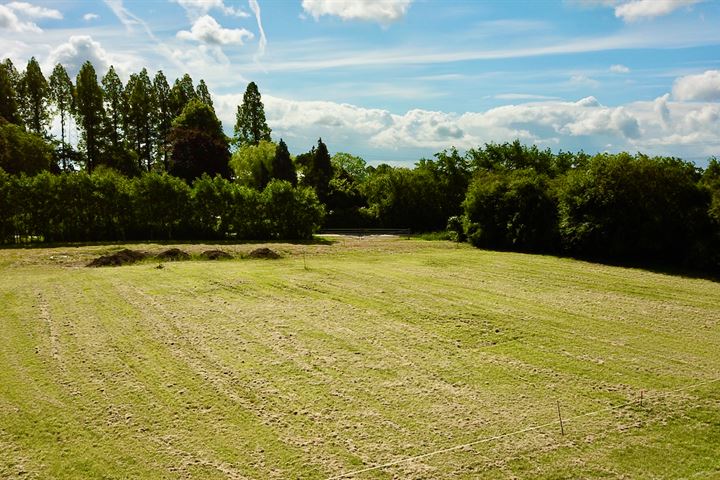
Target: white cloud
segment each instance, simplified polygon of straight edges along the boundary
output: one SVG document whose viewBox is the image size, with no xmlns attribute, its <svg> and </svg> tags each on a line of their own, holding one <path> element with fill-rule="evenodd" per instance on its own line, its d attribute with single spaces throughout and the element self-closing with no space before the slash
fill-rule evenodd
<svg viewBox="0 0 720 480">
<path fill-rule="evenodd" d="M 403 17 L 407 12 L 413 0 L 303 0 L 302 5 L 303 9 L 317 20 L 320 16 L 327 15 L 337 16 L 345 20 L 359 20 L 372 21 L 386 24 L 397 20 Z"/>
<path fill-rule="evenodd" d="M 90 21 L 95 20 L 100 18 L 98 14 L 92 13 L 88 13 L 82 16 L 83 20 L 88 21 Z"/>
<path fill-rule="evenodd" d="M 103 48 L 100 43 L 85 35 L 70 36 L 68 42 L 60 45 L 50 52 L 46 64 L 46 69 L 50 70 L 55 65 L 59 63 L 65 67 L 71 77 L 73 77 L 79 72 L 80 68 L 85 61 L 90 61 L 95 68 L 99 76 L 103 74 L 112 63 L 110 56 Z"/>
<path fill-rule="evenodd" d="M 595 97 L 587 97 L 575 102 L 555 100 L 503 106 L 479 112 L 452 113 L 414 109 L 401 114 L 394 114 L 386 110 L 332 102 L 289 100 L 264 94 L 263 99 L 268 122 L 276 138 L 282 137 L 292 145 L 310 146 L 321 135 L 331 148 L 357 150 L 412 152 L 423 155 L 452 146 L 465 149 L 491 142 L 511 141 L 518 137 L 521 141 L 573 150 L 584 149 L 590 153 L 608 150 L 642 151 L 650 154 L 683 156 L 696 159 L 716 154 L 720 143 L 716 132 L 720 130 L 720 104 L 673 102 L 665 95 L 655 100 L 611 107 L 602 105 Z M 233 125 L 236 106 L 242 101 L 242 94 L 217 95 L 216 109 L 226 125 Z"/>
<path fill-rule="evenodd" d="M 615 73 L 625 74 L 630 72 L 630 68 L 624 65 L 620 64 L 614 64 L 616 65 L 612 65 L 609 69 L 610 72 Z"/>
<path fill-rule="evenodd" d="M 5 4 L 6 7 L 14 11 L 21 16 L 33 19 L 55 19 L 59 20 L 64 18 L 59 10 L 42 7 L 25 2 L 15 1 Z"/>
<path fill-rule="evenodd" d="M 582 74 L 571 75 L 569 82 L 572 84 L 580 86 L 585 86 L 594 88 L 599 86 L 600 84 L 598 81 L 586 76 Z"/>
<path fill-rule="evenodd" d="M 673 85 L 673 97 L 678 100 L 691 101 L 720 101 L 720 70 L 709 70 L 701 74 L 695 75 L 690 75 L 678 78 Z"/>
<path fill-rule="evenodd" d="M 192 20 L 194 20 L 208 14 L 212 10 L 218 10 L 227 15 L 241 17 L 249 17 L 248 13 L 240 9 L 225 5 L 224 0 L 173 0 L 181 6 Z"/>
<path fill-rule="evenodd" d="M 184 30 L 177 32 L 177 37 L 184 40 L 188 40 L 215 45 L 238 44 L 242 45 L 245 38 L 250 39 L 254 37 L 252 33 L 245 29 L 227 29 L 222 27 L 215 19 L 208 15 L 204 15 L 196 20 L 193 24 L 190 31 Z"/>
<path fill-rule="evenodd" d="M 632 0 L 615 6 L 615 16 L 622 19 L 627 22 L 633 22 L 644 19 L 666 15 L 682 7 L 688 7 L 703 0 Z"/>
<path fill-rule="evenodd" d="M 0 29 L 4 29 L 19 33 L 26 32 L 33 32 L 38 33 L 42 31 L 35 23 L 20 20 L 15 13 L 4 5 L 0 5 Z"/>
<path fill-rule="evenodd" d="M 264 55 L 267 43 L 265 32 L 262 24 L 260 7 L 257 0 L 249 0 L 249 4 L 251 9 L 255 15 L 260 35 L 257 52 L 255 56 L 255 61 L 257 61 Z"/>
</svg>

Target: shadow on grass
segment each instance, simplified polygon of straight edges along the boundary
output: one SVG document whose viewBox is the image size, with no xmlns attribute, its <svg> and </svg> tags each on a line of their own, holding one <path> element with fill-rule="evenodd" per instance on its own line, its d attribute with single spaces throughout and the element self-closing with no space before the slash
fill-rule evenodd
<svg viewBox="0 0 720 480">
<path fill-rule="evenodd" d="M 5 244 L 0 244 L 0 250 L 25 249 L 41 249 L 71 247 L 102 246 L 152 245 L 238 245 L 271 244 L 314 245 L 331 245 L 337 243 L 336 240 L 315 236 L 311 239 L 288 239 L 244 240 L 222 239 L 199 239 L 185 240 L 181 239 L 167 240 L 129 240 L 74 242 L 36 242 Z"/>
</svg>

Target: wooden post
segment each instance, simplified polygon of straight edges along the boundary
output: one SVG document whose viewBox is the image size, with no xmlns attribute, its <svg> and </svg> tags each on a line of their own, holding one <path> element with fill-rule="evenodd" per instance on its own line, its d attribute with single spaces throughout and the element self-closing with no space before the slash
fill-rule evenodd
<svg viewBox="0 0 720 480">
<path fill-rule="evenodd" d="M 557 404 L 557 408 L 559 420 L 561 428 L 561 435 L 564 435 L 564 427 L 562 418 L 561 413 L 559 401 L 558 399 Z"/>
</svg>

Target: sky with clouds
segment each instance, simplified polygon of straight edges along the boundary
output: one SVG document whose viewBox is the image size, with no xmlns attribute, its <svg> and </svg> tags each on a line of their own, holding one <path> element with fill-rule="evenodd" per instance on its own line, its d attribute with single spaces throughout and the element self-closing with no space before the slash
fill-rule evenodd
<svg viewBox="0 0 720 480">
<path fill-rule="evenodd" d="M 150 72 L 162 69 L 171 80 L 187 71 L 197 83 L 203 77 L 213 94 L 218 113 L 228 133 L 232 131 L 235 110 L 249 81 L 257 82 L 275 140 L 284 139 L 295 154 L 308 150 L 321 135 L 331 151 L 346 151 L 362 156 L 371 163 L 410 163 L 453 145 L 462 150 L 487 143 L 519 140 L 553 150 L 626 151 L 679 156 L 703 165 L 708 157 L 720 154 L 720 0 L 103 0 L 0 1 L 0 52 L 21 68 L 33 54 L 48 75 L 59 61 L 74 75 L 85 60 L 91 60 L 101 74 L 112 64 L 124 78 L 146 66 Z"/>
</svg>

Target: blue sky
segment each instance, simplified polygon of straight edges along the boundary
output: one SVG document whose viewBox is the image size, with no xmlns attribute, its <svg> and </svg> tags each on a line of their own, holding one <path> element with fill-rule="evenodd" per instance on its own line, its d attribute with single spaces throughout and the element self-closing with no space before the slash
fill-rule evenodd
<svg viewBox="0 0 720 480">
<path fill-rule="evenodd" d="M 249 80 L 259 84 L 274 139 L 284 138 L 294 154 L 304 152 L 322 135 L 331 150 L 357 153 L 370 162 L 410 163 L 453 145 L 462 150 L 491 141 L 520 140 L 556 150 L 627 151 L 679 156 L 703 164 L 709 156 L 720 155 L 720 0 L 590 0 L 526 1 L 342 0 L 106 0 L 0 1 L 0 49 L 20 67 L 34 54 L 49 75 L 54 63 L 64 63 L 73 75 L 84 60 L 91 59 L 101 73 L 112 63 L 124 78 L 145 66 L 152 73 L 161 68 L 171 79 L 187 71 L 196 82 L 203 77 L 214 95 L 217 111 L 229 133 L 233 126 L 235 109 Z"/>
</svg>

